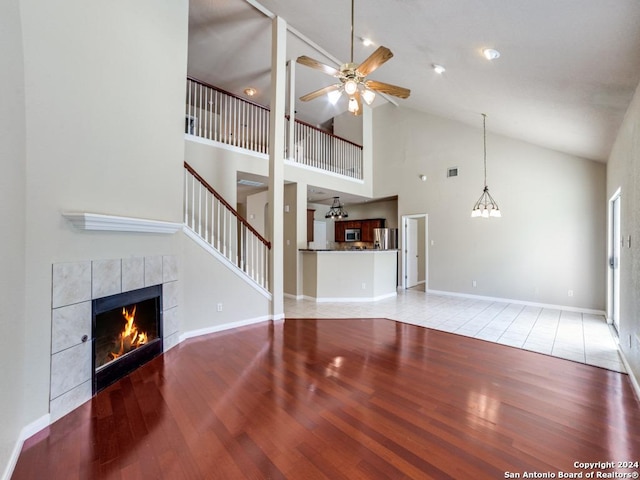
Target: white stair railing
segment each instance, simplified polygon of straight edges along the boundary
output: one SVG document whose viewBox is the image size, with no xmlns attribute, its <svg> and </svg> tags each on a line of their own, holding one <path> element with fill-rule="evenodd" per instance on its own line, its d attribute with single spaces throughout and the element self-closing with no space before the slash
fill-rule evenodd
<svg viewBox="0 0 640 480">
<path fill-rule="evenodd" d="M 185 225 L 193 231 L 203 240 L 268 292 L 270 242 L 265 239 L 234 209 L 190 166 L 185 161 L 185 184 L 184 219 Z"/>
<path fill-rule="evenodd" d="M 192 78 L 187 78 L 185 124 L 185 133 L 241 148 L 264 154 L 269 154 L 269 109 Z M 297 119 L 294 130 L 293 151 L 284 156 L 299 164 L 316 168 L 358 179 L 363 179 L 363 160 L 362 147 Z M 285 144 L 289 146 L 289 138 L 285 138 Z M 286 128 L 287 136 L 290 129 Z"/>
</svg>

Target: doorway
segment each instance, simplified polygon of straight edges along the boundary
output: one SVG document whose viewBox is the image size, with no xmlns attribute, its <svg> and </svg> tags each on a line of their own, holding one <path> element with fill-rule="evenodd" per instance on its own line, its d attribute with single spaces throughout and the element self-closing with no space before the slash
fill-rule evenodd
<svg viewBox="0 0 640 480">
<path fill-rule="evenodd" d="M 402 256 L 402 285 L 404 289 L 411 288 L 423 283 L 427 292 L 428 284 L 428 251 L 427 247 L 428 241 L 428 218 L 427 214 L 416 214 L 402 216 L 403 235 Z"/>
<path fill-rule="evenodd" d="M 620 252 L 622 244 L 621 229 L 621 189 L 618 189 L 609 202 L 609 275 L 608 316 L 616 331 L 619 333 L 620 311 Z"/>
</svg>

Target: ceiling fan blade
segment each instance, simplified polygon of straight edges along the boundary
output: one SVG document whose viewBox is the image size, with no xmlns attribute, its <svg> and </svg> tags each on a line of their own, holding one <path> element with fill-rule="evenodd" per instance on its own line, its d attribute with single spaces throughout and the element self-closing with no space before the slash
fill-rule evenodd
<svg viewBox="0 0 640 480">
<path fill-rule="evenodd" d="M 303 56 L 298 57 L 296 61 L 301 64 L 321 71 L 329 75 L 334 76 L 338 76 L 341 72 L 335 68 L 322 63 L 309 57 L 303 55 Z"/>
<path fill-rule="evenodd" d="M 300 101 L 309 101 L 328 93 L 332 91 L 340 89 L 340 84 L 334 84 L 317 90 L 300 97 Z"/>
<path fill-rule="evenodd" d="M 410 96 L 410 91 L 409 89 L 373 80 L 369 80 L 364 83 L 366 87 L 376 91 L 394 96 L 405 99 Z"/>
<path fill-rule="evenodd" d="M 393 57 L 393 53 L 387 48 L 383 46 L 381 46 L 375 51 L 365 60 L 357 67 L 357 71 L 363 76 L 367 76 L 387 61 Z"/>
</svg>

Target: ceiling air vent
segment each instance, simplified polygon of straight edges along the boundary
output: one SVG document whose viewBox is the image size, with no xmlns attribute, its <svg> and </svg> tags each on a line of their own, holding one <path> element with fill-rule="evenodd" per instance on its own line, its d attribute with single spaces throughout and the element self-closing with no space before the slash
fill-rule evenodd
<svg viewBox="0 0 640 480">
<path fill-rule="evenodd" d="M 447 170 L 447 177 L 457 177 L 458 175 L 458 167 L 449 167 Z"/>
</svg>

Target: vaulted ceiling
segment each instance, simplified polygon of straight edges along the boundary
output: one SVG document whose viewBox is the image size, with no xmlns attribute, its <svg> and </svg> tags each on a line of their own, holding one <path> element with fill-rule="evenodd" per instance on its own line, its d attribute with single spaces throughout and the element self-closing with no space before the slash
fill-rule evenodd
<svg viewBox="0 0 640 480">
<path fill-rule="evenodd" d="M 427 112 L 481 127 L 480 113 L 487 113 L 487 130 L 600 162 L 607 160 L 615 136 L 640 78 L 640 1 L 632 0 L 355 0 L 355 63 L 361 62 L 381 44 L 391 49 L 395 56 L 370 75 L 371 79 L 411 88 L 411 98 L 395 100 L 399 107 Z M 190 0 L 189 75 L 241 96 L 248 86 L 258 90 L 253 100 L 269 106 L 271 46 L 271 14 L 281 16 L 288 24 L 287 58 L 293 60 L 303 54 L 333 66 L 349 61 L 351 40 L 351 0 L 216 0 Z M 320 125 L 347 109 L 345 98 L 334 107 L 323 96 L 309 102 L 296 101 L 297 118 Z M 334 78 L 316 70 L 296 64 L 296 97 L 336 82 Z M 483 48 L 496 48 L 502 55 L 492 62 L 482 57 Z M 447 68 L 440 76 L 432 68 L 435 63 Z M 375 43 L 367 47 L 357 40 L 363 36 Z M 378 95 L 373 107 L 389 101 Z"/>
</svg>

